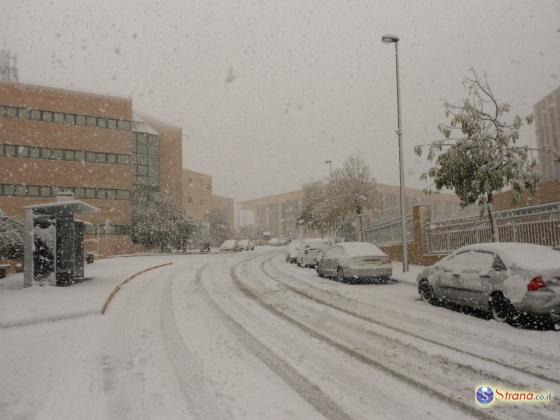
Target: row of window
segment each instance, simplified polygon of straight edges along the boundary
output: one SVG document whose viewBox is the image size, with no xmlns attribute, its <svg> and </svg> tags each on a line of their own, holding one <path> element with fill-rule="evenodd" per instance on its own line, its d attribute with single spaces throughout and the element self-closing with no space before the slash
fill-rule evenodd
<svg viewBox="0 0 560 420">
<path fill-rule="evenodd" d="M 159 187 L 159 148 L 160 150 L 159 136 L 145 133 L 135 133 L 133 145 L 132 164 L 135 177 L 133 182 L 137 185 L 155 187 Z"/>
<path fill-rule="evenodd" d="M 37 159 L 42 159 L 61 160 L 85 162 L 113 164 L 130 165 L 130 155 L 124 154 L 108 153 L 87 151 L 29 146 L 20 146 L 8 144 L 0 144 L 0 156 L 32 158 Z"/>
<path fill-rule="evenodd" d="M 132 125 L 131 121 L 71 113 L 47 111 L 40 110 L 23 107 L 17 107 L 0 105 L 0 117 L 7 117 L 28 120 L 51 122 L 64 124 L 95 127 L 131 131 Z"/>
<path fill-rule="evenodd" d="M 117 200 L 130 200 L 130 191 L 122 189 L 100 188 L 68 187 L 60 187 L 29 185 L 0 184 L 0 196 L 42 197 L 52 197 L 56 196 L 56 193 L 62 191 L 70 191 L 74 193 L 74 197 L 78 199 L 94 199 Z"/>
<path fill-rule="evenodd" d="M 98 233 L 101 235 L 130 235 L 130 225 L 111 225 L 109 229 L 106 229 L 105 224 L 95 225 L 86 224 L 84 228 L 84 235 L 97 235 Z"/>
</svg>

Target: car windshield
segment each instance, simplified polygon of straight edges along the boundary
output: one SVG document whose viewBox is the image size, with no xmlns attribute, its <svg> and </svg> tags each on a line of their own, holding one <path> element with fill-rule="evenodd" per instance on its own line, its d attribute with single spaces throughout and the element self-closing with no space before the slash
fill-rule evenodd
<svg viewBox="0 0 560 420">
<path fill-rule="evenodd" d="M 560 420 L 560 0 L 0 0 L 0 420 L 24 419 L 167 420 L 464 419 Z"/>
</svg>

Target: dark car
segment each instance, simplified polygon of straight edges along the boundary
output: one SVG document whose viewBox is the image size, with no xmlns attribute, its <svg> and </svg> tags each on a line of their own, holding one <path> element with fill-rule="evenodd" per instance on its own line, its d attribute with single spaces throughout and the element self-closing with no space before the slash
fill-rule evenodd
<svg viewBox="0 0 560 420">
<path fill-rule="evenodd" d="M 200 244 L 200 253 L 210 253 L 211 251 L 210 243 L 208 242 L 204 242 Z"/>
</svg>

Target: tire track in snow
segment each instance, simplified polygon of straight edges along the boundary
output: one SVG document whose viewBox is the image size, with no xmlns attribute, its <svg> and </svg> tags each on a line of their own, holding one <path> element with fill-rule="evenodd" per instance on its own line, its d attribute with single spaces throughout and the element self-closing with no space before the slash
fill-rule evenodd
<svg viewBox="0 0 560 420">
<path fill-rule="evenodd" d="M 357 349 L 348 347 L 348 346 L 316 330 L 281 311 L 274 306 L 263 301 L 259 295 L 251 290 L 239 277 L 236 272 L 237 267 L 248 262 L 250 260 L 245 260 L 236 265 L 231 268 L 230 273 L 234 283 L 245 296 L 260 305 L 261 307 L 292 325 L 302 330 L 310 336 L 319 340 L 333 347 L 355 359 L 376 370 L 380 371 L 414 388 L 423 393 L 430 395 L 436 399 L 444 402 L 470 416 L 481 419 L 496 419 L 491 413 L 477 409 L 473 404 L 468 404 L 462 401 L 454 399 L 447 394 L 385 365 L 365 355 Z M 273 258 L 273 256 L 265 260 L 265 262 Z"/>
<path fill-rule="evenodd" d="M 196 419 L 226 419 L 219 410 L 216 399 L 206 386 L 206 382 L 200 359 L 187 348 L 179 332 L 172 306 L 172 286 L 178 274 L 178 270 L 174 270 L 167 279 L 164 286 L 160 309 L 160 326 L 166 349 L 180 387 L 190 409 L 191 415 Z"/>
<path fill-rule="evenodd" d="M 270 278 L 279 283 L 291 291 L 316 303 L 324 305 L 360 319 L 383 327 L 408 336 L 472 357 L 482 361 L 495 364 L 500 366 L 534 378 L 557 384 L 560 384 L 560 379 L 555 378 L 506 363 L 496 359 L 481 355 L 432 339 L 423 336 L 406 330 L 390 324 L 356 312 L 348 309 L 343 306 L 324 299 L 316 295 L 295 287 L 279 279 L 266 270 L 265 265 L 270 262 L 274 256 L 267 259 L 260 264 L 260 269 Z M 350 303 L 357 303 L 364 304 L 376 309 L 385 310 L 385 309 L 370 303 L 355 300 L 334 292 L 318 288 L 305 282 L 306 287 L 316 292 L 329 296 L 335 296 L 338 300 L 342 299 Z M 274 268 L 278 272 L 285 276 L 290 278 L 295 281 L 301 281 L 288 273 L 282 272 Z"/>
<path fill-rule="evenodd" d="M 214 300 L 202 281 L 202 272 L 214 263 L 210 263 L 198 269 L 195 279 L 195 284 L 201 288 L 202 296 L 220 317 L 233 333 L 246 348 L 276 375 L 280 377 L 286 384 L 319 412 L 327 418 L 334 419 L 349 420 L 352 418 L 346 413 L 316 385 L 307 379 L 260 341 L 232 317 Z M 244 263 L 252 259 L 262 256 L 262 255 L 246 259 L 236 264 L 232 270 Z"/>
</svg>

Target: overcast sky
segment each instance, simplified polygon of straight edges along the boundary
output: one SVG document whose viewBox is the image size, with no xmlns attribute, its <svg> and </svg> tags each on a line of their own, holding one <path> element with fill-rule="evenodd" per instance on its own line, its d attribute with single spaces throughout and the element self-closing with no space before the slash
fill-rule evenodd
<svg viewBox="0 0 560 420">
<path fill-rule="evenodd" d="M 533 104 L 560 84 L 560 0 L 381 1 L 179 0 L 34 0 L 0 1 L 0 45 L 18 54 L 21 80 L 133 97 L 135 108 L 183 128 L 183 166 L 213 175 L 216 193 L 243 200 L 298 189 L 303 182 L 324 177 L 329 170 L 323 161 L 332 159 L 337 167 L 351 154 L 358 154 L 368 161 L 378 182 L 398 184 L 394 47 L 380 43 L 381 34 L 388 32 L 399 35 L 404 137 L 407 183 L 411 186 L 423 186 L 418 178 L 427 163 L 413 154 L 414 145 L 438 138 L 437 123 L 444 121 L 443 99 L 457 102 L 465 95 L 461 82 L 471 66 L 486 73 L 498 99 L 511 104 L 513 113 L 530 114 Z M 523 132 L 523 142 L 534 146 L 534 126 Z"/>
</svg>

